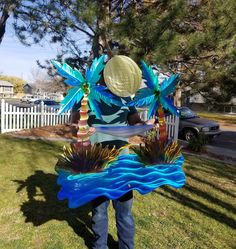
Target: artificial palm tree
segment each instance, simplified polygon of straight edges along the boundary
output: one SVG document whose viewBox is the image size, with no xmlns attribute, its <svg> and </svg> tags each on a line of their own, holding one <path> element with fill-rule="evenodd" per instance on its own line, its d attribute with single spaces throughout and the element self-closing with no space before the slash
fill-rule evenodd
<svg viewBox="0 0 236 249">
<path fill-rule="evenodd" d="M 97 118 L 102 119 L 100 108 L 98 107 L 98 103 L 102 100 L 109 104 L 122 105 L 120 101 L 116 99 L 114 95 L 110 94 L 105 86 L 97 85 L 96 84 L 100 79 L 102 70 L 104 69 L 104 60 L 105 56 L 103 55 L 98 58 L 99 59 L 95 58 L 90 68 L 89 67 L 86 69 L 85 78 L 78 69 L 72 69 L 68 64 L 64 63 L 60 63 L 54 60 L 53 59 L 52 63 L 55 67 L 60 75 L 66 78 L 65 83 L 72 86 L 67 95 L 62 101 L 60 111 L 59 109 L 58 114 L 61 114 L 69 110 L 77 103 L 81 102 L 80 115 L 80 120 L 78 123 L 79 130 L 77 134 L 78 142 L 83 143 L 88 142 L 90 134 L 89 131 L 89 127 L 87 123 L 88 117 L 88 112 L 89 108 L 94 112 Z"/>
<path fill-rule="evenodd" d="M 147 65 L 144 61 L 141 61 L 143 75 L 145 79 L 146 88 L 143 88 L 137 91 L 136 95 L 133 101 L 132 101 L 127 105 L 132 106 L 136 106 L 138 107 L 149 106 L 148 115 L 148 119 L 158 113 L 159 120 L 160 134 L 160 140 L 167 140 L 166 126 L 164 116 L 163 108 L 167 110 L 171 113 L 178 116 L 178 112 L 177 108 L 173 105 L 172 101 L 167 97 L 174 91 L 179 79 L 179 75 L 175 74 L 171 75 L 168 79 L 166 79 L 160 84 L 159 84 L 157 75 L 155 75 L 151 67 Z"/>
</svg>

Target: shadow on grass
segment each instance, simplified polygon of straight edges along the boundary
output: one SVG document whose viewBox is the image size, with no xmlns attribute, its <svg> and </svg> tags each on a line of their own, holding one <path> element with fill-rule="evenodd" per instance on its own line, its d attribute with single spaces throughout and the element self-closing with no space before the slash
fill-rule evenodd
<svg viewBox="0 0 236 249">
<path fill-rule="evenodd" d="M 234 229 L 236 228 L 236 221 L 232 218 L 228 216 L 224 213 L 218 211 L 199 201 L 181 193 L 176 190 L 166 186 L 164 188 L 163 186 L 164 192 L 160 192 L 154 191 L 154 192 L 167 198 L 174 201 L 178 202 L 183 205 L 200 212 L 209 217 L 214 219 L 219 222 L 228 226 Z M 227 211 L 235 213 L 235 208 L 232 206 L 223 202 L 222 202 L 218 199 L 214 198 L 208 193 L 199 190 L 187 184 L 184 188 L 188 191 L 194 196 L 202 197 L 203 198 L 209 200 L 209 202 L 213 202 L 213 203 L 225 208 Z"/>
<path fill-rule="evenodd" d="M 39 226 L 51 220 L 67 221 L 68 225 L 73 229 L 76 234 L 84 240 L 85 244 L 90 249 L 92 245 L 91 243 L 93 239 L 93 235 L 91 231 L 91 218 L 89 214 L 91 210 L 91 204 L 89 204 L 77 209 L 68 209 L 66 201 L 60 202 L 57 199 L 57 194 L 60 187 L 56 184 L 57 176 L 53 174 L 47 173 L 47 174 L 40 170 L 36 170 L 34 174 L 30 176 L 24 181 L 20 180 L 13 180 L 19 185 L 16 192 L 19 192 L 25 188 L 27 192 L 29 200 L 21 205 L 21 210 L 26 218 L 25 222 L 32 222 L 34 226 Z M 115 242 L 113 238 L 109 233 L 108 240 L 108 244 L 109 248 L 118 248 L 118 245 L 116 241 Z M 38 189 L 40 189 L 40 193 L 38 193 Z"/>
<path fill-rule="evenodd" d="M 228 195 L 234 198 L 236 197 L 236 194 L 233 193 L 228 190 L 225 189 L 220 187 L 219 185 L 218 187 L 218 185 L 206 180 L 207 179 L 201 179 L 201 178 L 189 173 L 185 173 L 187 178 L 190 177 L 194 180 L 210 186 L 218 191 L 219 191 L 224 194 Z"/>
</svg>

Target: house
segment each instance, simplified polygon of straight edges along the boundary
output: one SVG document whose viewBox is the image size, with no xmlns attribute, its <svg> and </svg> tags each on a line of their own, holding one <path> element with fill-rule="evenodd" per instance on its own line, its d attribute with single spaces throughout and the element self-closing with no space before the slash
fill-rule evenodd
<svg viewBox="0 0 236 249">
<path fill-rule="evenodd" d="M 236 113 L 236 97 L 232 97 L 230 101 L 229 102 L 221 103 L 217 105 L 210 102 L 206 99 L 204 98 L 202 94 L 194 92 L 193 91 L 190 86 L 188 86 L 184 88 L 182 94 L 182 105 L 186 106 L 190 108 L 195 111 L 208 111 L 219 112 L 232 113 Z"/>
<path fill-rule="evenodd" d="M 33 94 L 34 89 L 30 84 L 26 83 L 23 87 L 23 92 L 26 94 Z"/>
<path fill-rule="evenodd" d="M 14 88 L 13 84 L 7 81 L 1 80 L 0 81 L 0 97 L 3 98 L 13 97 L 14 92 L 13 89 Z"/>
</svg>

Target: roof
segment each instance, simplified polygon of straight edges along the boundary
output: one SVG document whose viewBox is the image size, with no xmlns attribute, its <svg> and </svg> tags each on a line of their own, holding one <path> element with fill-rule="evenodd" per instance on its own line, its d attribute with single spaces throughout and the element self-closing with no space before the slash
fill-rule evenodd
<svg viewBox="0 0 236 249">
<path fill-rule="evenodd" d="M 9 86 L 13 87 L 14 85 L 11 83 L 7 81 L 1 80 L 0 81 L 0 86 Z"/>
<path fill-rule="evenodd" d="M 28 87 L 32 88 L 34 87 L 29 84 L 29 83 L 25 83 L 27 84 L 24 84 L 23 88 Z"/>
</svg>

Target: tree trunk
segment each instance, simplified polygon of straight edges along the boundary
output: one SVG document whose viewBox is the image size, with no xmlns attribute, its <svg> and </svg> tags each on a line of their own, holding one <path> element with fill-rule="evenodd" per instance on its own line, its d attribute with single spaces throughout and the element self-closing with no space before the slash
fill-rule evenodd
<svg viewBox="0 0 236 249">
<path fill-rule="evenodd" d="M 0 19 L 0 45 L 2 41 L 6 30 L 6 22 L 9 17 L 9 12 L 6 7 L 4 7 L 2 13 L 2 15 Z"/>
<path fill-rule="evenodd" d="M 106 51 L 107 52 L 109 57 L 111 57 L 111 51 L 110 47 L 108 43 L 108 32 L 109 34 L 108 26 L 111 21 L 110 13 L 111 9 L 111 1 L 109 0 L 102 0 L 104 1 L 99 1 L 100 10 L 99 12 L 100 14 L 98 15 L 97 24 L 96 33 L 93 40 L 92 48 L 92 52 L 93 58 L 97 57 Z"/>
<path fill-rule="evenodd" d="M 181 102 L 182 90 L 180 86 L 177 86 L 174 96 L 174 105 L 178 107 L 181 107 Z"/>
</svg>

